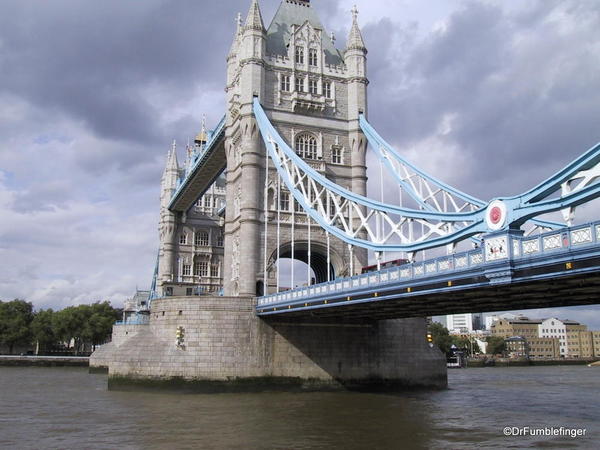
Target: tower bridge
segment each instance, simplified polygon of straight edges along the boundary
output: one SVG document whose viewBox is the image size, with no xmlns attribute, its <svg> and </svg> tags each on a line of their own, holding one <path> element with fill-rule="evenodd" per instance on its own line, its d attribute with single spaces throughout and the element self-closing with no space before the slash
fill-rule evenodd
<svg viewBox="0 0 600 450">
<path fill-rule="evenodd" d="M 367 49 L 358 24 L 358 12 L 355 7 L 345 49 L 338 49 L 308 0 L 283 0 L 268 29 L 264 25 L 258 1 L 252 0 L 245 22 L 239 19 L 227 60 L 226 115 L 211 132 L 202 131 L 182 168 L 177 161 L 176 148 L 170 152 L 162 183 L 159 254 L 152 287 L 149 324 L 115 326 L 113 343 L 92 357 L 92 363 L 108 365 L 111 383 L 179 377 L 232 388 L 231 380 L 269 380 L 279 383 L 367 386 L 446 385 L 445 358 L 425 341 L 425 315 L 597 303 L 600 280 L 600 222 L 573 226 L 575 209 L 600 196 L 600 145 L 595 146 L 547 180 L 520 195 L 484 201 L 449 186 L 415 166 L 388 144 L 368 121 L 367 94 Z M 369 147 L 380 163 L 379 198 L 367 197 L 366 152 Z M 371 252 L 380 268 L 386 254 L 406 254 L 407 264 L 361 275 Z M 398 191 L 399 204 L 384 202 L 384 171 Z M 423 252 L 443 248 L 447 253 L 434 259 L 424 259 Z M 548 213 L 562 212 L 564 221 L 547 220 Z M 473 245 L 477 248 L 463 252 L 459 248 Z"/>
</svg>

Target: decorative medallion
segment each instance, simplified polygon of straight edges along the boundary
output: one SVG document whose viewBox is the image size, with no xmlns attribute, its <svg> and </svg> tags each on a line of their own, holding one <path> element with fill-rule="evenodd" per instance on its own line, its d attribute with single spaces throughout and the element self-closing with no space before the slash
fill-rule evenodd
<svg viewBox="0 0 600 450">
<path fill-rule="evenodd" d="M 507 209 L 506 205 L 503 201 L 499 200 L 493 200 L 488 206 L 486 213 L 486 222 L 489 229 L 493 231 L 497 231 L 501 229 L 505 226 L 507 218 Z"/>
</svg>

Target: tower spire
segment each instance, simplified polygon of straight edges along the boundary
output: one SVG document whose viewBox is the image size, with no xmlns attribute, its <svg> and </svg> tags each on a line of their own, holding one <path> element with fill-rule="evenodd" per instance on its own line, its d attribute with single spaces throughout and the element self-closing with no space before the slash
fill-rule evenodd
<svg viewBox="0 0 600 450">
<path fill-rule="evenodd" d="M 257 0 L 252 0 L 249 12 L 245 24 L 245 29 L 255 29 L 261 31 L 265 29 L 259 5 Z"/>
<path fill-rule="evenodd" d="M 165 170 L 178 170 L 179 166 L 178 167 L 177 154 L 177 147 L 176 140 L 173 140 L 172 147 L 168 154 L 167 158 L 167 162 Z"/>
<path fill-rule="evenodd" d="M 355 4 L 351 11 L 353 17 L 353 21 L 349 35 L 347 44 L 346 49 L 348 50 L 353 49 L 366 51 L 366 47 L 358 24 L 358 14 L 359 12 Z"/>
</svg>

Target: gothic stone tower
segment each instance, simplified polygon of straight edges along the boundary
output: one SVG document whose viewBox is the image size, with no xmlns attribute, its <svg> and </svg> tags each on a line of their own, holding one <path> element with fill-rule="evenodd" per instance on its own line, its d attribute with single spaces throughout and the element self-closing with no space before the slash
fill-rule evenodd
<svg viewBox="0 0 600 450">
<path fill-rule="evenodd" d="M 224 295 L 251 296 L 264 292 L 263 270 L 265 150 L 252 111 L 253 98 L 258 97 L 270 120 L 293 149 L 315 169 L 332 181 L 361 195 L 366 195 L 366 140 L 359 127 L 359 113 L 367 113 L 366 49 L 357 22 L 357 11 L 353 11 L 353 20 L 345 51 L 336 49 L 334 36 L 326 33 L 309 0 L 283 0 L 269 28 L 265 29 L 257 0 L 253 0 L 245 23 L 238 19 L 238 26 L 227 61 L 227 124 L 226 137 L 227 167 L 227 207 L 225 227 Z M 313 223 L 308 247 L 308 220 L 306 214 L 294 213 L 294 237 L 295 259 L 310 262 L 317 282 L 327 281 L 327 277 L 349 275 L 351 266 L 356 273 L 367 261 L 366 251 L 358 249 L 352 253 L 345 243 L 332 237 L 330 241 L 330 260 L 328 266 L 326 234 Z M 291 225 L 294 202 L 290 193 L 283 189 L 277 199 L 276 174 L 271 165 L 268 178 L 268 222 L 272 232 L 267 232 L 268 289 L 273 290 L 278 243 L 272 230 L 278 203 L 281 210 L 279 256 L 291 257 Z"/>
</svg>

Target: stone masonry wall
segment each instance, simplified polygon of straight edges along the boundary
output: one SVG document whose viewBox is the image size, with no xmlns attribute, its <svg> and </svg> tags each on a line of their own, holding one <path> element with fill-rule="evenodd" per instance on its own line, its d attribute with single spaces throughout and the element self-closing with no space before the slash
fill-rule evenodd
<svg viewBox="0 0 600 450">
<path fill-rule="evenodd" d="M 132 335 L 125 335 L 118 329 L 109 363 L 109 378 L 136 380 L 160 380 L 183 379 L 191 381 L 230 382 L 237 380 L 278 379 L 294 379 L 300 384 L 318 381 L 326 385 L 366 385 L 386 383 L 404 386 L 416 385 L 442 387 L 446 385 L 445 359 L 439 350 L 430 348 L 425 341 L 425 321 L 421 319 L 383 321 L 365 325 L 345 324 L 303 324 L 267 323 L 254 314 L 252 298 L 228 297 L 174 297 L 153 301 L 150 325 L 142 326 Z M 176 343 L 176 329 L 181 326 L 185 329 L 184 346 L 178 347 Z"/>
</svg>

